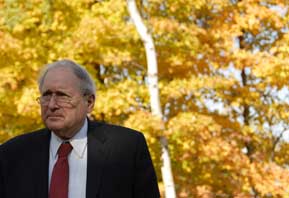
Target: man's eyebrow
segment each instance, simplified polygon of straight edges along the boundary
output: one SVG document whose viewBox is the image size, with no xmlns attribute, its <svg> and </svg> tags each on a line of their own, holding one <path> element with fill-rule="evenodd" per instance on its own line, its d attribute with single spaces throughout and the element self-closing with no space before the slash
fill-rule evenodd
<svg viewBox="0 0 289 198">
<path fill-rule="evenodd" d="M 52 94 L 53 92 L 52 91 L 48 89 L 47 91 L 46 89 L 46 91 L 41 94 L 43 95 Z"/>
<path fill-rule="evenodd" d="M 55 93 L 57 95 L 64 95 L 69 96 L 71 95 L 63 91 L 56 91 L 54 92 L 48 89 L 47 91 L 46 89 L 45 93 L 44 91 L 42 95 L 47 95 Z"/>
<path fill-rule="evenodd" d="M 60 91 L 56 91 L 55 94 L 58 95 L 62 95 L 71 96 L 66 92 Z"/>
</svg>

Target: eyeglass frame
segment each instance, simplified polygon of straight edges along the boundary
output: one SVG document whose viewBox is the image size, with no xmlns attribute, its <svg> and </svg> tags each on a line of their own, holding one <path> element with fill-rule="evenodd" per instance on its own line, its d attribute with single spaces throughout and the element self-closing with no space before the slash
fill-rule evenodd
<svg viewBox="0 0 289 198">
<path fill-rule="evenodd" d="M 73 106 L 72 101 L 73 101 L 73 97 L 66 94 L 67 93 L 61 92 L 51 92 L 51 94 L 43 95 L 39 97 L 36 98 L 37 103 L 43 106 L 48 106 L 52 98 L 54 97 L 55 102 L 58 106 L 63 107 L 65 107 L 65 105 Z M 81 96 L 89 96 L 90 94 L 85 93 Z M 44 100 L 46 101 L 40 101 L 42 100 L 41 98 L 45 99 L 43 98 L 46 97 L 48 98 Z M 61 102 L 61 98 L 62 96 L 62 100 Z"/>
</svg>

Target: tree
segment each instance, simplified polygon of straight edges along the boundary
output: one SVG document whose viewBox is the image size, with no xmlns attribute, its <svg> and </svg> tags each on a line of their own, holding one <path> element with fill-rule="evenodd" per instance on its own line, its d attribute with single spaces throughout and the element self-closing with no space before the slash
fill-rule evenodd
<svg viewBox="0 0 289 198">
<path fill-rule="evenodd" d="M 160 119 L 163 119 L 163 115 L 161 110 L 158 86 L 158 71 L 157 60 L 154 43 L 152 37 L 147 28 L 143 22 L 140 16 L 135 0 L 127 0 L 127 4 L 130 15 L 143 42 L 145 47 L 147 63 L 148 71 L 147 77 L 150 96 L 150 103 L 152 114 Z M 162 176 L 165 188 L 165 197 L 170 198 L 168 197 L 175 198 L 176 196 L 175 187 L 174 185 L 173 176 L 171 168 L 170 156 L 169 155 L 167 138 L 164 136 L 160 136 L 160 142 L 162 149 L 162 162 L 163 164 L 161 169 L 162 171 Z"/>
<path fill-rule="evenodd" d="M 145 51 L 134 26 L 131 22 L 125 0 L 111 0 L 99 1 L 87 0 L 57 1 L 0 1 L 0 65 L 0 141 L 2 142 L 20 133 L 41 127 L 37 104 L 34 100 L 37 95 L 35 80 L 40 66 L 48 62 L 65 57 L 73 59 L 82 64 L 93 74 L 98 88 L 96 106 L 91 118 L 128 126 L 142 131 L 147 139 L 158 176 L 160 179 L 161 151 L 157 137 L 164 134 L 168 139 L 177 197 L 263 197 L 288 197 L 288 181 L 289 143 L 283 138 L 288 132 L 288 90 L 288 47 L 289 42 L 288 29 L 288 6 L 285 0 L 268 1 L 264 0 L 191 1 L 185 0 L 160 0 L 136 1 L 145 24 L 149 27 L 154 41 L 158 60 L 158 74 L 160 103 L 163 116 L 163 121 L 151 115 L 150 96 L 147 86 L 147 72 Z"/>
</svg>

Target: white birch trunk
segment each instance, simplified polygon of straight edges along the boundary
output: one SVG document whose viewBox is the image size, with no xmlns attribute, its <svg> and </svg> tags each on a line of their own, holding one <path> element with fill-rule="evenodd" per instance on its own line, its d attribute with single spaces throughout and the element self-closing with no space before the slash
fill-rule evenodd
<svg viewBox="0 0 289 198">
<path fill-rule="evenodd" d="M 143 42 L 145 47 L 147 64 L 148 72 L 147 76 L 148 78 L 148 84 L 150 96 L 150 103 L 152 114 L 162 119 L 163 115 L 161 110 L 158 85 L 158 73 L 157 58 L 154 43 L 151 35 L 142 20 L 136 5 L 135 0 L 127 0 L 128 11 L 129 11 L 132 20 Z M 175 198 L 176 196 L 174 184 L 171 167 L 167 140 L 165 136 L 160 136 L 160 142 L 162 149 L 162 166 L 161 170 L 162 174 L 162 178 L 164 183 L 165 193 L 165 198 Z"/>
</svg>

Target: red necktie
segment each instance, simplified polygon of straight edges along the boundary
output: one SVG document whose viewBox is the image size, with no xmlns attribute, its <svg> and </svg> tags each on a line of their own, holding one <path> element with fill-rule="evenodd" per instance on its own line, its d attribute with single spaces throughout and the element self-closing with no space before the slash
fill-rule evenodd
<svg viewBox="0 0 289 198">
<path fill-rule="evenodd" d="M 68 198 L 68 194 L 69 174 L 69 169 L 68 160 L 67 158 L 69 153 L 71 152 L 72 148 L 71 144 L 68 142 L 66 143 L 62 143 L 58 150 L 58 159 L 55 165 L 54 166 L 51 178 L 49 197 L 50 198 Z"/>
</svg>

